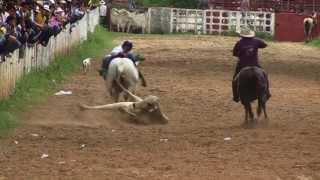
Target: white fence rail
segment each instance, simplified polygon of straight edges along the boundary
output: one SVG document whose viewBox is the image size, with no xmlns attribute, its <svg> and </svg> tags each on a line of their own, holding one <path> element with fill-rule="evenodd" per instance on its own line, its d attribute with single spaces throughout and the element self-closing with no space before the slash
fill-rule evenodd
<svg viewBox="0 0 320 180">
<path fill-rule="evenodd" d="M 43 47 L 42 45 L 38 44 L 33 47 L 25 49 L 25 53 L 24 58 L 19 58 L 19 50 L 16 50 L 13 54 L 11 58 L 6 58 L 6 61 L 0 63 L 0 100 L 4 99 L 10 96 L 14 90 L 17 81 L 24 75 L 29 73 L 33 69 L 42 69 L 48 66 L 54 59 L 56 55 L 65 53 L 69 52 L 70 48 L 79 43 L 86 40 L 89 32 L 93 32 L 96 26 L 99 22 L 99 11 L 97 7 L 96 9 L 89 12 L 79 21 L 78 21 L 70 34 L 69 29 L 69 24 L 65 30 L 64 30 L 56 37 L 52 37 L 48 43 L 47 47 Z"/>
<path fill-rule="evenodd" d="M 149 8 L 149 33 L 157 33 L 159 27 L 161 24 L 161 31 L 170 33 L 183 32 L 192 32 L 198 34 L 220 34 L 224 32 L 233 31 L 239 31 L 242 26 L 247 25 L 251 26 L 255 31 L 267 33 L 274 36 L 275 24 L 275 14 L 271 12 L 260 12 L 254 11 L 246 12 L 210 9 L 210 10 L 185 9 L 169 8 Z M 168 19 L 165 21 L 161 20 L 163 19 Z M 170 19 L 166 18 L 170 16 Z M 164 29 L 163 27 L 169 27 Z"/>
<path fill-rule="evenodd" d="M 275 17 L 274 13 L 268 12 L 258 12 L 254 11 L 248 12 L 233 11 L 221 10 L 206 10 L 204 16 L 205 21 L 204 28 L 204 33 L 207 34 L 220 33 L 227 31 L 239 31 L 242 26 L 248 25 L 258 32 L 262 32 L 269 33 L 270 35 L 274 35 Z"/>
</svg>

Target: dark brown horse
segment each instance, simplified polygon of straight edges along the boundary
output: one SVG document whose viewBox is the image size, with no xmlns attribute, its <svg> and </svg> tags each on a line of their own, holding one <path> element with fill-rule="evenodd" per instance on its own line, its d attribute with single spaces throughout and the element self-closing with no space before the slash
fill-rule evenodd
<svg viewBox="0 0 320 180">
<path fill-rule="evenodd" d="M 249 119 L 252 123 L 254 120 L 254 115 L 252 111 L 251 102 L 255 101 L 253 100 L 258 100 L 258 105 L 257 114 L 259 118 L 263 110 L 265 118 L 267 119 L 268 117 L 266 110 L 266 104 L 270 96 L 269 89 L 268 90 L 269 86 L 268 78 L 266 73 L 262 68 L 256 67 L 245 67 L 240 71 L 235 80 L 237 81 L 237 90 L 239 94 L 240 100 L 243 105 L 245 109 L 245 123 L 249 125 Z"/>
</svg>

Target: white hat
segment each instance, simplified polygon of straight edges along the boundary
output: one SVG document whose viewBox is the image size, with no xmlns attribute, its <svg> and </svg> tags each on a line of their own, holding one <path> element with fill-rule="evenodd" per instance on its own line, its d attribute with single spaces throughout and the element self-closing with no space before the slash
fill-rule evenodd
<svg viewBox="0 0 320 180">
<path fill-rule="evenodd" d="M 253 31 L 248 27 L 245 27 L 241 28 L 241 29 L 239 33 L 241 37 L 243 37 L 250 38 L 255 37 L 255 32 Z"/>
<path fill-rule="evenodd" d="M 100 5 L 105 5 L 106 4 L 104 0 L 101 0 L 100 3 Z"/>
<path fill-rule="evenodd" d="M 60 7 L 58 7 L 55 11 L 55 13 L 60 13 L 65 11 Z"/>
<path fill-rule="evenodd" d="M 50 9 L 49 4 L 48 6 L 47 4 L 43 6 L 43 9 L 50 12 Z"/>
<path fill-rule="evenodd" d="M 43 6 L 43 1 L 38 0 L 37 2 L 36 0 L 36 3 L 42 6 Z"/>
<path fill-rule="evenodd" d="M 65 4 L 67 2 L 65 0 L 61 0 L 58 2 Z"/>
<path fill-rule="evenodd" d="M 39 13 L 40 11 L 39 5 L 38 7 L 37 5 L 35 11 Z"/>
<path fill-rule="evenodd" d="M 55 0 L 49 0 L 51 4 L 55 4 Z"/>
</svg>

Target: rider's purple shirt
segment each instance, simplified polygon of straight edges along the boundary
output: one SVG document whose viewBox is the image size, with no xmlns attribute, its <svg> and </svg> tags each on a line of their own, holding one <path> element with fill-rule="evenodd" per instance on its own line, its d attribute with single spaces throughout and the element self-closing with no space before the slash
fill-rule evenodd
<svg viewBox="0 0 320 180">
<path fill-rule="evenodd" d="M 267 47 L 267 44 L 263 41 L 259 39 L 255 38 L 240 38 L 242 39 L 235 44 L 233 51 L 233 55 L 239 58 L 239 65 L 243 67 L 248 66 L 255 66 L 259 65 L 258 58 L 258 49 Z"/>
</svg>

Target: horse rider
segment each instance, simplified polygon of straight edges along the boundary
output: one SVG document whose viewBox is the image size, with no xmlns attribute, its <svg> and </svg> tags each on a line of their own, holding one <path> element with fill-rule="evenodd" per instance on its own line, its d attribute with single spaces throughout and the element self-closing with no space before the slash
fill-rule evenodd
<svg viewBox="0 0 320 180">
<path fill-rule="evenodd" d="M 103 59 L 101 69 L 99 72 L 101 76 L 105 79 L 107 75 L 108 69 L 111 62 L 114 58 L 127 58 L 131 60 L 134 64 L 136 67 L 139 63 L 140 58 L 139 60 L 136 56 L 135 57 L 131 51 L 133 47 L 133 43 L 131 41 L 125 40 L 121 45 L 114 47 L 110 54 L 106 55 Z M 139 73 L 139 77 L 142 81 L 142 85 L 146 87 L 146 83 L 144 78 L 141 72 L 137 69 Z"/>
<path fill-rule="evenodd" d="M 236 68 L 233 77 L 232 85 L 233 95 L 233 99 L 235 102 L 239 102 L 239 96 L 237 90 L 237 82 L 235 79 L 238 74 L 241 70 L 242 68 L 250 66 L 255 66 L 261 68 L 261 67 L 258 60 L 258 49 L 267 47 L 267 45 L 263 40 L 256 38 L 255 37 L 255 32 L 253 31 L 248 27 L 245 27 L 240 30 L 240 35 L 241 39 L 236 43 L 233 49 L 233 56 L 238 57 L 239 60 L 236 66 Z M 267 98 L 270 98 L 271 96 L 269 89 L 269 84 L 267 84 Z M 268 83 L 268 79 L 266 79 L 267 81 Z"/>
</svg>

